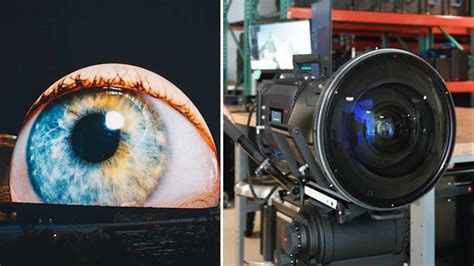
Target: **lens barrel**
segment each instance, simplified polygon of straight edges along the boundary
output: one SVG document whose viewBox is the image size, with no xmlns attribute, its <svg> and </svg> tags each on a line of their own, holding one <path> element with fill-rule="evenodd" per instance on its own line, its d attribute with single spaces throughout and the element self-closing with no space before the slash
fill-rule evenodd
<svg viewBox="0 0 474 266">
<path fill-rule="evenodd" d="M 405 51 L 393 49 L 380 49 L 362 55 L 348 62 L 327 80 L 316 105 L 313 120 L 313 139 L 318 160 L 322 169 L 330 183 L 344 196 L 360 206 L 370 209 L 383 210 L 400 208 L 419 198 L 430 190 L 441 177 L 446 169 L 454 146 L 455 130 L 455 114 L 452 99 L 442 78 L 431 66 L 418 56 Z"/>
</svg>

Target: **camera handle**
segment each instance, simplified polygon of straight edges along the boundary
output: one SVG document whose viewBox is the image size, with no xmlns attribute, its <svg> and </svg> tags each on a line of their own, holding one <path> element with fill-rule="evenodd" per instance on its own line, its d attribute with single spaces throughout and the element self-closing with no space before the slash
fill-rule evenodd
<svg viewBox="0 0 474 266">
<path fill-rule="evenodd" d="M 293 70 L 297 70 L 298 68 L 298 66 L 312 64 L 320 64 L 321 62 L 321 58 L 320 54 L 316 53 L 312 54 L 299 54 L 293 55 Z"/>
<path fill-rule="evenodd" d="M 307 77 L 303 77 L 303 74 L 300 67 L 304 65 L 316 64 L 321 65 L 321 55 L 318 53 L 315 53 L 311 54 L 301 54 L 293 55 L 293 73 L 296 78 L 306 78 L 307 80 Z M 295 80 L 298 81 L 298 79 Z"/>
</svg>

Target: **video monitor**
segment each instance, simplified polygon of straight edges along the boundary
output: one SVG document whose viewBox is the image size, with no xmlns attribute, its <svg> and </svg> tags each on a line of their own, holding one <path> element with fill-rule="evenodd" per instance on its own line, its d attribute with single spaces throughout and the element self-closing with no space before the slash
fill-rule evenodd
<svg viewBox="0 0 474 266">
<path fill-rule="evenodd" d="M 311 54 L 311 40 L 310 23 L 307 19 L 302 21 L 297 21 L 256 25 L 250 26 L 251 68 L 257 70 L 289 70 L 293 69 L 292 59 L 295 54 Z"/>
</svg>

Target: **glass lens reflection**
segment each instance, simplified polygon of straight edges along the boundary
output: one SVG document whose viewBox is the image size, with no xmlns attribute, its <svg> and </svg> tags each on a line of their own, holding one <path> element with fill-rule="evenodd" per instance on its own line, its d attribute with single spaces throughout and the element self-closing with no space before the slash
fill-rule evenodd
<svg viewBox="0 0 474 266">
<path fill-rule="evenodd" d="M 324 133 L 324 144 L 329 165 L 336 179 L 345 190 L 362 202 L 376 206 L 393 207 L 392 204 L 402 204 L 418 193 L 420 188 L 431 182 L 438 168 L 431 165 L 442 165 L 452 126 L 450 117 L 449 96 L 434 71 L 410 56 L 395 58 L 390 55 L 379 55 L 370 58 L 354 67 L 340 81 L 331 100 L 331 104 L 327 112 L 328 118 Z"/>
<path fill-rule="evenodd" d="M 373 89 L 362 95 L 353 103 L 346 105 L 343 116 L 347 116 L 349 124 L 347 133 L 351 151 L 354 155 L 354 159 L 372 172 L 383 177 L 397 177 L 405 175 L 413 171 L 422 164 L 427 152 L 433 143 L 433 136 L 425 133 L 434 131 L 433 119 L 426 102 L 420 100 L 423 96 L 404 84 L 386 84 Z M 420 115 L 420 111 L 425 112 Z"/>
</svg>

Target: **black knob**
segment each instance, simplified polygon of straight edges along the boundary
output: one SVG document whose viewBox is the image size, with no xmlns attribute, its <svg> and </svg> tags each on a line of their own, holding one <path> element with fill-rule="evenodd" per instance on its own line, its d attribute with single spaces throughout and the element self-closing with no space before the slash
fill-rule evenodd
<svg viewBox="0 0 474 266">
<path fill-rule="evenodd" d="M 274 253 L 274 265 L 277 266 L 294 266 L 295 264 L 294 256 L 286 254 L 284 250 L 280 249 L 276 249 Z"/>
<path fill-rule="evenodd" d="M 298 254 L 301 248 L 301 236 L 300 231 L 298 226 L 293 224 L 289 224 L 284 227 L 284 228 L 282 232 L 282 245 L 284 249 L 287 254 Z"/>
</svg>

